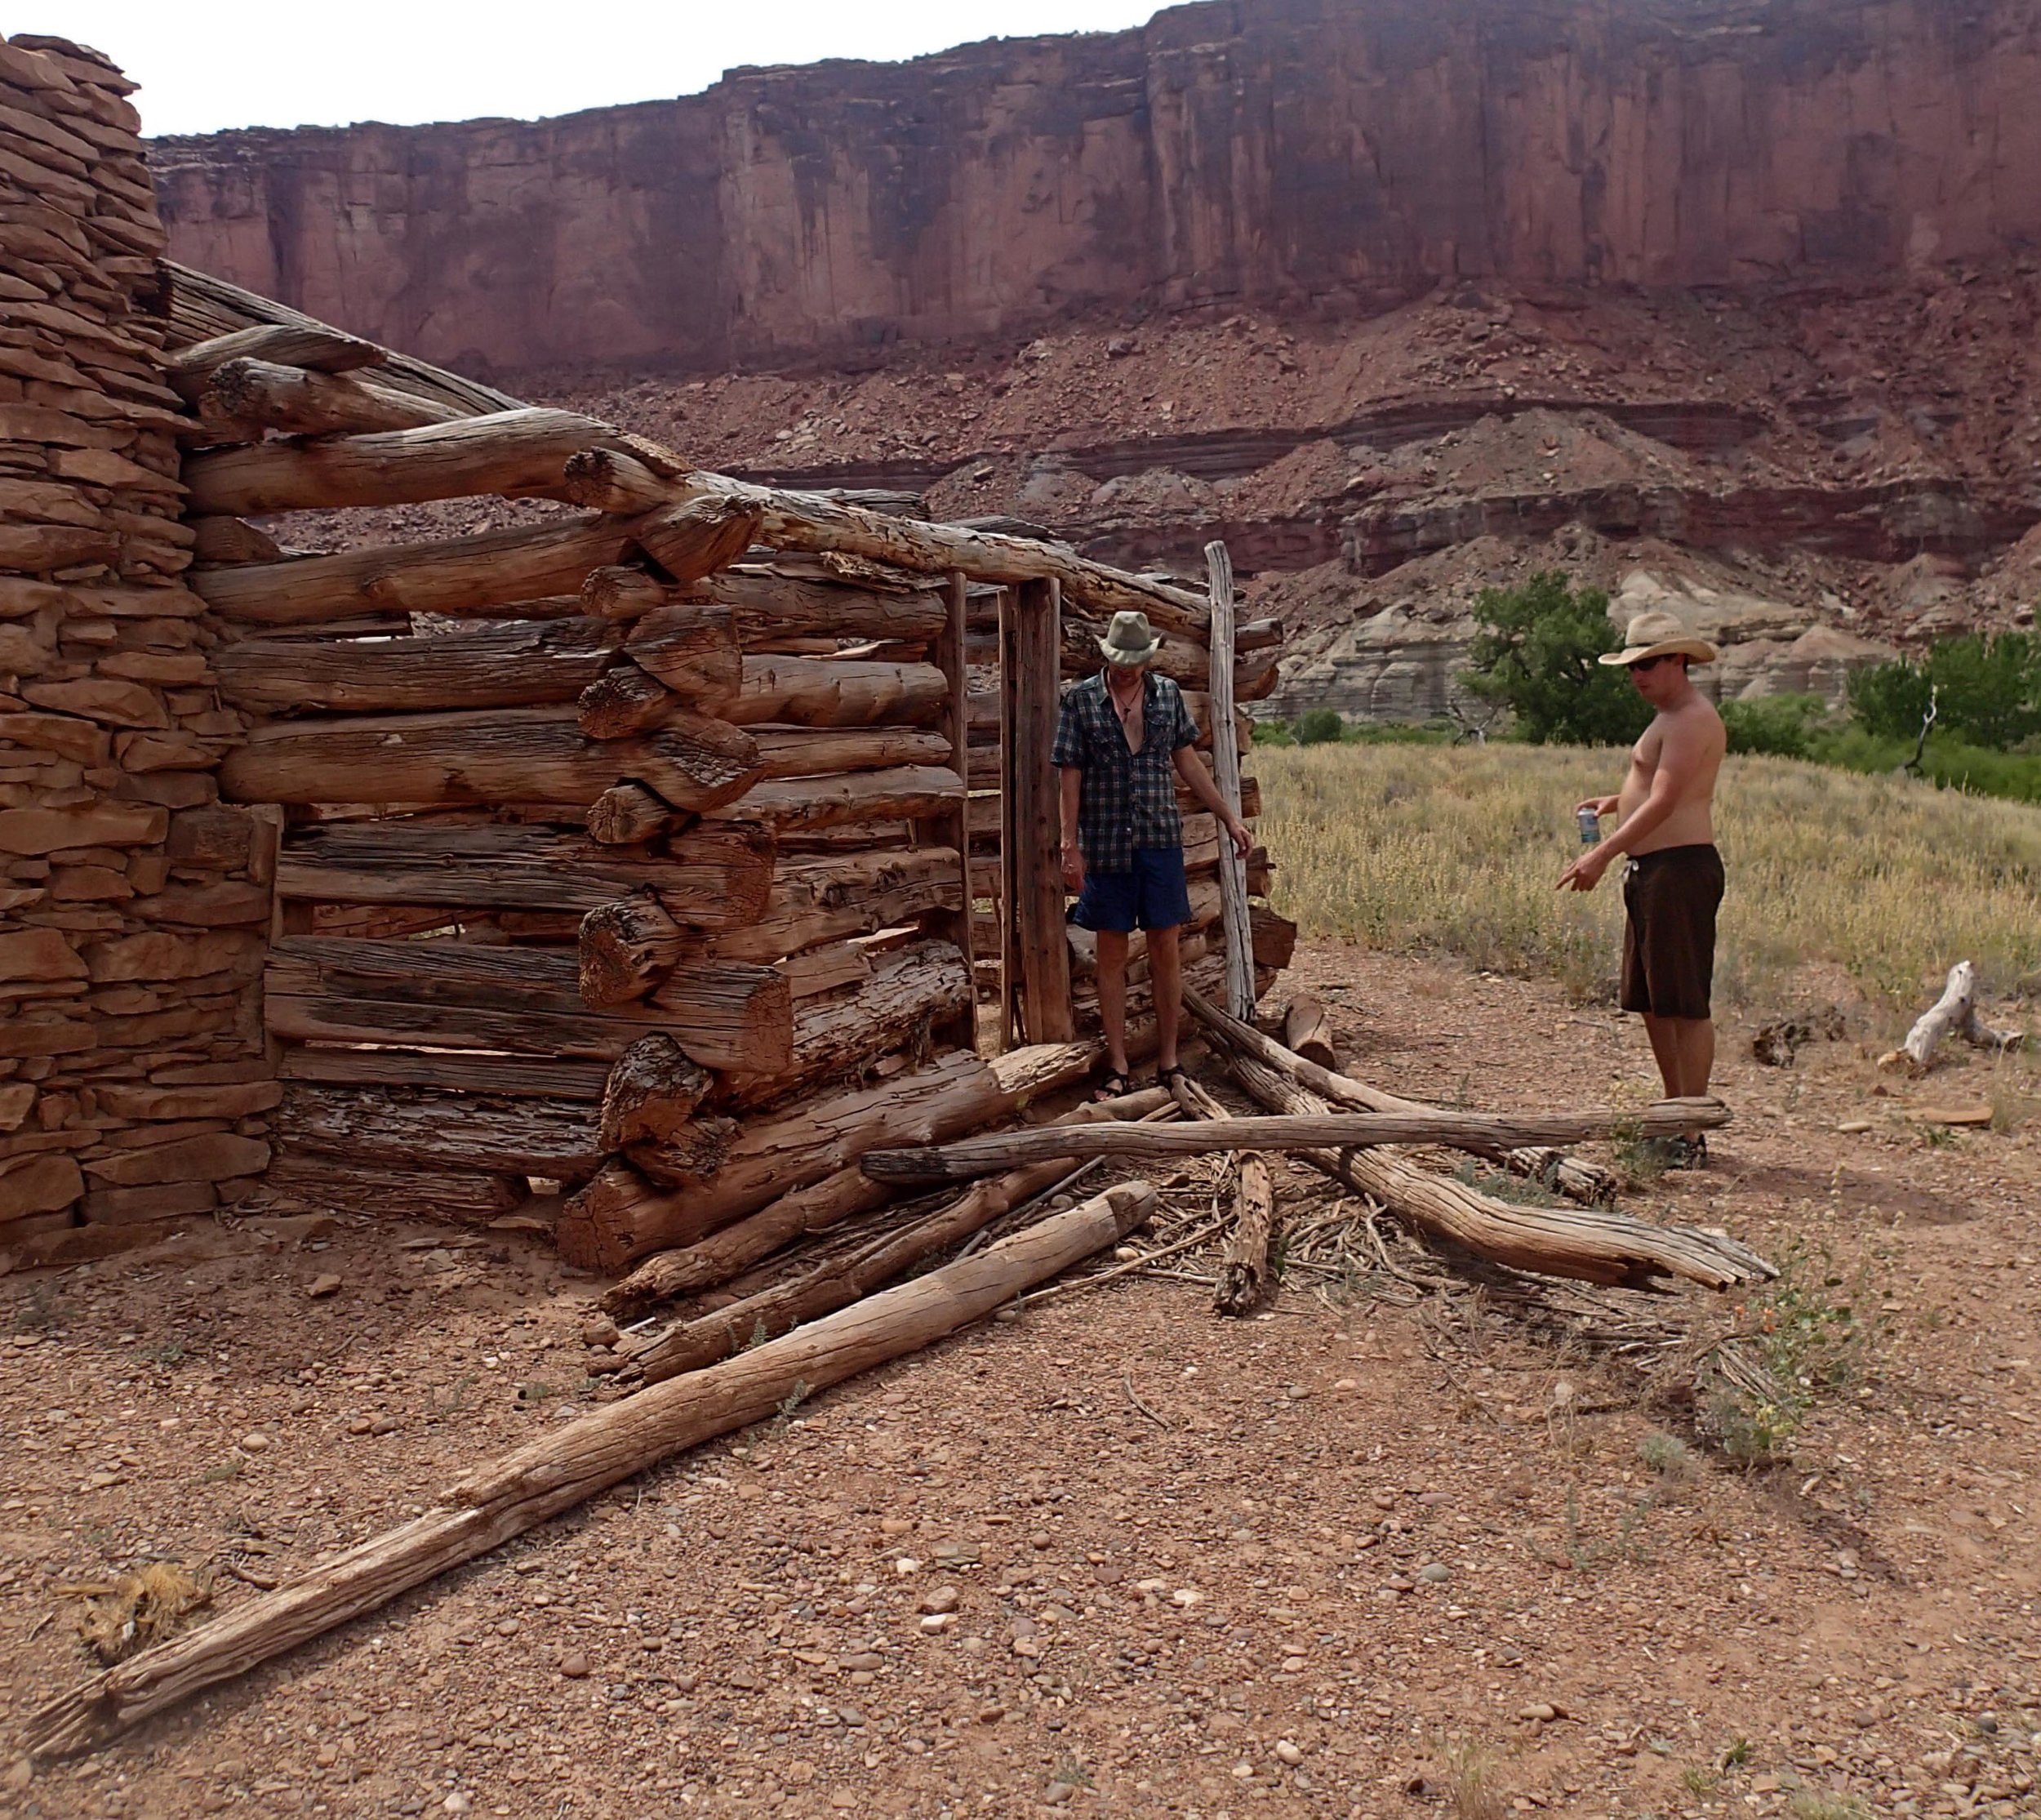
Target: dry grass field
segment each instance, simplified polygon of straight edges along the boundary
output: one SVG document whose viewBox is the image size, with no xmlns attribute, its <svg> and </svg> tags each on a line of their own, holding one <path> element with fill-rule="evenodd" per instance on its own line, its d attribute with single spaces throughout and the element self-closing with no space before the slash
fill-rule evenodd
<svg viewBox="0 0 2041 1820">
<path fill-rule="evenodd" d="M 1505 745 L 1473 749 L 1384 745 L 1260 749 L 1254 756 L 1267 804 L 1262 831 L 1279 862 L 1275 901 L 1310 939 L 1343 939 L 1391 953 L 1452 954 L 1498 972 L 1558 977 L 1583 1001 L 1612 993 L 1622 911 L 1615 874 L 1591 897 L 1554 892 L 1553 883 L 1577 848 L 1572 804 L 1621 781 L 1620 753 Z M 1765 1006 L 1847 984 L 1872 1009 L 1896 1017 L 1924 1003 L 1955 959 L 1974 960 L 1991 995 L 2013 994 L 2041 974 L 2041 810 L 1781 759 L 1732 758 L 1719 789 L 1718 827 L 1731 882 L 1721 920 L 1718 996 L 1731 1005 Z"/>
</svg>

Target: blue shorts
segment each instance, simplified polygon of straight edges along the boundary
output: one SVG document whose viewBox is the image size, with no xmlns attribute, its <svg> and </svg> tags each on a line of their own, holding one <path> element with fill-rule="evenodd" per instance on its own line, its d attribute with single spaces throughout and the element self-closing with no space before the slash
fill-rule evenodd
<svg viewBox="0 0 2041 1820">
<path fill-rule="evenodd" d="M 1087 869 L 1084 888 L 1069 919 L 1080 927 L 1094 931 L 1126 932 L 1176 928 L 1191 920 L 1191 910 L 1182 848 L 1133 849 L 1132 870 L 1104 874 Z"/>
</svg>

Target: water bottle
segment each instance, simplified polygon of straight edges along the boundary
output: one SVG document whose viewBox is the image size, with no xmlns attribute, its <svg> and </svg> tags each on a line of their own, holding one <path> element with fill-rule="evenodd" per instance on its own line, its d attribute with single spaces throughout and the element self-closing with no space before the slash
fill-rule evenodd
<svg viewBox="0 0 2041 1820">
<path fill-rule="evenodd" d="M 1590 807 L 1582 807 L 1576 812 L 1581 843 L 1584 848 L 1590 848 L 1599 843 L 1599 816 L 1597 810 Z"/>
</svg>

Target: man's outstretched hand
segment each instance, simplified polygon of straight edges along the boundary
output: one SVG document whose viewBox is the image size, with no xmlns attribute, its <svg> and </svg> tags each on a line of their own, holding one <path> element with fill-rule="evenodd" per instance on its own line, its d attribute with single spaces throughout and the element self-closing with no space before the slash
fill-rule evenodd
<svg viewBox="0 0 2041 1820">
<path fill-rule="evenodd" d="M 1581 892 L 1591 892 L 1599 885 L 1613 856 L 1597 848 L 1584 853 L 1570 865 L 1563 874 L 1555 888 L 1561 890 L 1571 889 Z"/>
</svg>

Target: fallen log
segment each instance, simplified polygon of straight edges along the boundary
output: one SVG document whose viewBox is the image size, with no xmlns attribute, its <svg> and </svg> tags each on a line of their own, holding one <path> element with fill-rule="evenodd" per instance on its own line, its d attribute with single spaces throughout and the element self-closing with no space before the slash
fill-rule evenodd
<svg viewBox="0 0 2041 1820">
<path fill-rule="evenodd" d="M 193 511 L 257 516 L 296 510 L 387 506 L 485 494 L 559 495 L 563 467 L 574 453 L 617 434 L 611 427 L 572 412 L 530 407 L 480 416 L 461 416 L 418 427 L 296 442 L 278 441 L 191 456 L 183 466 Z"/>
<path fill-rule="evenodd" d="M 223 794 L 242 802 L 405 803 L 416 806 L 589 803 L 622 777 L 642 782 L 673 807 L 702 812 L 728 808 L 752 790 L 764 770 L 752 736 L 727 723 L 676 711 L 655 732 L 632 740 L 591 741 L 582 735 L 569 713 L 544 708 L 283 723 L 256 728 L 224 761 L 220 773 Z M 727 820 L 769 820 L 733 813 Z"/>
<path fill-rule="evenodd" d="M 1078 1043 L 1019 1048 L 987 1062 L 964 1051 L 949 1053 L 917 1073 L 893 1077 L 875 1086 L 856 1088 L 773 1115 L 745 1120 L 717 1173 L 675 1194 L 656 1188 L 629 1168 L 612 1163 L 568 1203 L 557 1231 L 562 1256 L 571 1263 L 617 1271 L 651 1252 L 691 1244 L 781 1197 L 858 1161 L 869 1150 L 902 1142 L 935 1143 L 1006 1117 L 1034 1097 L 1083 1079 L 1096 1058 L 1096 1045 Z"/>
<path fill-rule="evenodd" d="M 1236 1158 L 1233 1186 L 1233 1220 L 1212 1299 L 1215 1313 L 1238 1317 L 1250 1312 L 1261 1299 L 1268 1283 L 1268 1256 L 1274 1227 L 1274 1184 L 1266 1159 L 1253 1152 Z M 1186 1076 L 1179 1076 L 1172 1089 L 1176 1102 L 1189 1117 L 1214 1121 L 1233 1117 L 1201 1084 Z"/>
<path fill-rule="evenodd" d="M 1661 1290 L 1670 1278 L 1683 1278 L 1717 1290 L 1745 1286 L 1776 1277 L 1774 1267 L 1736 1241 L 1680 1226 L 1655 1226 L 1616 1213 L 1568 1208 L 1532 1208 L 1500 1201 L 1385 1150 L 1314 1149 L 1299 1153 L 1302 1159 L 1358 1194 L 1372 1198 L 1398 1217 L 1434 1235 L 1452 1240 L 1489 1261 L 1519 1270 L 1636 1289 Z M 1260 1103 L 1286 1115 L 1313 1118 L 1324 1114 L 1327 1103 L 1278 1070 L 1237 1050 L 1229 1060 L 1233 1077 Z"/>
<path fill-rule="evenodd" d="M 198 396 L 201 415 L 207 421 L 225 421 L 284 434 L 309 436 L 344 435 L 402 430 L 442 423 L 468 415 L 451 404 L 385 389 L 364 378 L 311 371 L 243 355 L 226 362 L 212 372 Z"/>
<path fill-rule="evenodd" d="M 632 1319 L 655 1305 L 722 1284 L 808 1234 L 829 1229 L 858 1214 L 872 1211 L 894 1198 L 894 1191 L 852 1165 L 782 1198 L 689 1246 L 654 1253 L 603 1293 L 600 1305 L 616 1319 Z M 1166 1091 L 1152 1088 L 1109 1101 L 1092 1102 L 1074 1110 L 1059 1122 L 1085 1123 L 1102 1118 L 1141 1119 L 1171 1102 Z M 1070 1168 L 1060 1161 L 1041 1168 L 1061 1178 Z"/>
<path fill-rule="evenodd" d="M 935 1148 L 872 1150 L 862 1164 L 875 1179 L 905 1182 L 963 1180 L 1052 1156 L 1167 1159 L 1221 1152 L 1376 1147 L 1390 1145 L 1445 1146 L 1482 1153 L 1527 1144 L 1576 1141 L 1628 1134 L 1661 1138 L 1726 1125 L 1731 1117 L 1727 1106 L 1710 1097 L 1661 1101 L 1637 1113 L 1611 1111 L 1487 1115 L 1437 1110 L 1388 1113 L 1326 1113 L 1322 1115 L 1243 1119 L 1178 1128 L 1043 1129 L 989 1134 Z"/>
<path fill-rule="evenodd" d="M 674 1379 L 578 1417 L 442 1491 L 425 1514 L 318 1564 L 282 1586 L 85 1682 L 43 1707 L 29 1721 L 25 1742 L 32 1755 L 45 1758 L 88 1750 L 171 1706 L 361 1615 L 690 1445 L 769 1417 L 797 1390 L 811 1395 L 875 1364 L 932 1343 L 1122 1239 L 1154 1216 L 1154 1190 L 1139 1181 L 1123 1184 L 956 1262 L 700 1372 Z"/>
<path fill-rule="evenodd" d="M 1284 1014 L 1283 1043 L 1292 1052 L 1329 1070 L 1337 1069 L 1337 1057 L 1332 1043 L 1330 1019 L 1322 1002 L 1309 994 L 1300 994 L 1292 999 Z"/>
<path fill-rule="evenodd" d="M 707 1367 L 860 1300 L 983 1230 L 1029 1200 L 1055 1191 L 1078 1172 L 1058 1160 L 978 1182 L 951 1204 L 896 1230 L 873 1239 L 848 1257 L 836 1257 L 789 1282 L 776 1284 L 676 1328 L 632 1355 L 630 1362 L 650 1384 Z M 1141 1096 L 1077 1109 L 1066 1121 L 1078 1123 L 1141 1115 L 1123 1109 Z"/>
<path fill-rule="evenodd" d="M 1363 1112 L 1423 1112 L 1433 1110 L 1426 1105 L 1383 1092 L 1280 1044 L 1251 1025 L 1230 1017 L 1194 986 L 1185 987 L 1185 1006 L 1217 1037 L 1238 1051 L 1291 1078 L 1331 1103 Z M 1567 1196 L 1591 1207 L 1612 1204 L 1617 1184 L 1607 1170 L 1569 1157 L 1550 1146 L 1532 1146 L 1474 1152 L 1525 1178 L 1547 1181 Z"/>
<path fill-rule="evenodd" d="M 342 620 L 370 609 L 467 616 L 557 595 L 576 595 L 591 568 L 616 562 L 629 544 L 629 527 L 618 521 L 589 516 L 538 527 L 511 527 L 421 545 L 391 546 L 190 572 L 190 585 L 214 609 L 232 621 L 263 625 L 304 625 Z"/>
</svg>

